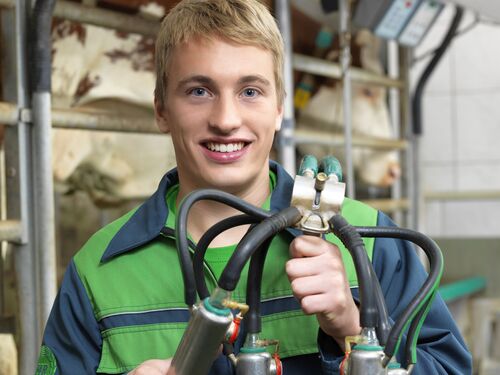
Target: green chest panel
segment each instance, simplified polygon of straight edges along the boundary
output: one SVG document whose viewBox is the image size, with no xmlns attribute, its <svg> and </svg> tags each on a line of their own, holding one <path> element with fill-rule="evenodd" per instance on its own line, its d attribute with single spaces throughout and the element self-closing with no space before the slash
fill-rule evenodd
<svg viewBox="0 0 500 375">
<path fill-rule="evenodd" d="M 187 314 L 182 283 L 182 276 L 173 239 L 157 240 L 116 257 L 105 263 L 100 263 L 101 253 L 92 250 L 99 241 L 102 249 L 102 238 L 91 240 L 75 259 L 78 272 L 90 298 L 96 318 L 103 327 L 101 332 L 103 343 L 98 373 L 114 374 L 129 371 L 147 359 L 172 357 L 188 324 L 182 319 L 166 322 L 161 319 L 149 322 L 143 318 L 147 315 L 168 314 Z M 288 246 L 293 237 L 289 233 L 282 233 L 273 240 L 265 262 L 262 289 L 262 338 L 280 340 L 280 354 L 283 358 L 302 354 L 317 353 L 316 343 L 318 324 L 315 316 L 308 316 L 303 314 L 298 303 L 293 297 L 289 282 L 285 272 L 285 265 L 289 257 Z M 359 207 L 357 202 L 347 201 L 342 214 L 354 225 L 375 225 L 377 212 L 363 205 Z M 335 237 L 327 235 L 327 239 L 340 246 L 351 286 L 358 286 L 351 257 Z M 245 301 L 248 264 L 233 294 L 233 298 L 241 303 Z M 207 263 L 206 279 L 210 289 L 216 286 L 213 273 Z M 108 320 L 123 317 L 125 324 L 109 327 L 101 324 Z M 373 241 L 366 241 L 367 249 L 370 258 L 373 250 Z"/>
<path fill-rule="evenodd" d="M 105 288 L 108 292 L 93 293 L 93 304 L 97 308 L 96 315 L 101 320 L 112 319 L 117 316 L 130 316 L 150 313 L 155 310 L 167 310 L 171 312 L 180 309 L 186 309 L 182 285 L 182 278 L 175 250 L 159 242 L 125 255 L 132 258 L 121 264 L 116 266 L 120 273 L 107 281 Z M 262 321 L 262 338 L 278 339 L 280 343 L 280 356 L 286 357 L 317 352 L 316 340 L 318 325 L 315 317 L 304 315 L 296 301 L 290 308 L 290 301 L 294 301 L 288 279 L 285 273 L 285 264 L 288 259 L 288 244 L 290 240 L 288 234 L 276 238 L 271 246 L 264 269 L 264 278 L 265 282 L 262 286 L 262 299 L 265 312 Z M 183 322 L 135 324 L 102 330 L 103 347 L 98 373 L 120 373 L 131 370 L 146 359 L 155 358 L 167 358 L 173 356 L 187 324 Z M 248 267 L 247 265 L 233 294 L 233 299 L 241 302 L 245 301 Z M 139 271 L 134 258 L 144 263 L 144 258 L 150 258 L 147 263 L 149 267 L 147 272 Z M 96 290 L 96 283 L 105 282 L 97 278 L 92 280 L 86 280 L 90 290 Z M 207 283 L 211 289 L 216 285 L 207 271 Z M 109 293 L 113 290 L 126 290 L 128 293 Z M 112 262 L 122 263 L 121 259 L 116 259 Z M 289 334 L 293 328 L 294 335 Z M 169 266 L 160 267 L 163 263 Z"/>
</svg>

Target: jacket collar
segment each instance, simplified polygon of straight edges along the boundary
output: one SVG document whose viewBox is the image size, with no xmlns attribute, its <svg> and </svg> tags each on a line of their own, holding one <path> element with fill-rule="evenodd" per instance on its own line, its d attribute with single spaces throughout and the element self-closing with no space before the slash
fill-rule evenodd
<svg viewBox="0 0 500 375">
<path fill-rule="evenodd" d="M 172 169 L 164 175 L 160 182 L 159 186 L 155 193 L 143 203 L 115 235 L 108 245 L 100 261 L 105 262 L 116 256 L 134 249 L 149 242 L 154 239 L 159 235 L 161 230 L 165 225 L 169 212 L 166 201 L 166 195 L 169 188 L 179 182 L 177 169 Z M 290 204 L 293 187 L 293 180 L 289 174 L 276 162 L 270 161 L 270 168 L 276 175 L 276 186 L 271 195 L 270 209 L 275 213 L 289 206 Z M 290 230 L 295 235 L 295 230 Z"/>
</svg>

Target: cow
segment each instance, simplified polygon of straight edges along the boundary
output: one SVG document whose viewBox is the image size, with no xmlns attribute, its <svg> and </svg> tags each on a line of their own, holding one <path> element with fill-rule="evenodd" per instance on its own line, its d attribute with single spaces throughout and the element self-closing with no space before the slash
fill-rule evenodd
<svg viewBox="0 0 500 375">
<path fill-rule="evenodd" d="M 358 135 L 389 139 L 394 138 L 387 106 L 387 90 L 383 87 L 352 82 L 352 129 L 353 135 Z M 323 84 L 312 97 L 306 107 L 300 111 L 297 120 L 297 129 L 311 129 L 343 134 L 343 94 L 341 85 L 337 83 L 333 85 Z M 383 187 L 391 186 L 401 173 L 397 153 L 393 151 L 382 151 L 364 148 L 354 148 L 352 156 L 355 169 L 360 181 L 368 185 Z M 383 74 L 383 68 L 379 56 L 381 41 L 366 30 L 362 30 L 356 34 L 355 42 L 359 48 L 361 66 L 365 69 L 374 73 Z M 314 154 L 319 158 L 330 153 L 344 161 L 344 149 L 327 146 L 320 146 L 308 144 L 299 144 L 298 149 L 301 154 Z M 338 57 L 338 52 L 336 51 L 330 54 L 329 58 Z"/>
<path fill-rule="evenodd" d="M 18 365 L 17 350 L 15 342 L 12 334 L 0 333 L 0 375 L 18 375 Z"/>
<path fill-rule="evenodd" d="M 71 21 L 60 21 L 53 25 L 52 78 L 52 95 L 54 108 L 71 108 L 81 110 L 96 109 L 120 116 L 141 118 L 152 122 L 154 118 L 152 105 L 155 78 L 153 61 L 154 38 L 135 34 L 124 33 L 104 28 Z M 136 134 L 68 129 L 53 129 L 53 169 L 55 184 L 59 191 L 66 192 L 81 190 L 88 192 L 95 204 L 106 206 L 119 204 L 129 199 L 138 199 L 146 197 L 154 191 L 163 173 L 175 165 L 173 149 L 169 137 L 156 134 Z"/>
</svg>

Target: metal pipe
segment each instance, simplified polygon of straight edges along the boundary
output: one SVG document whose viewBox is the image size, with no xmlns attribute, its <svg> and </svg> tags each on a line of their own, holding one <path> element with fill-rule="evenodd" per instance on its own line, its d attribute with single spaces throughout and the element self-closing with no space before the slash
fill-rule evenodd
<svg viewBox="0 0 500 375">
<path fill-rule="evenodd" d="M 470 190 L 468 191 L 428 191 L 423 194 L 425 201 L 440 200 L 462 200 L 460 201 L 469 200 L 495 200 L 500 199 L 500 190 Z"/>
<path fill-rule="evenodd" d="M 284 42 L 285 51 L 284 66 L 284 77 L 285 91 L 286 95 L 284 101 L 284 114 L 280 132 L 278 134 L 278 141 L 279 159 L 285 169 L 290 175 L 294 176 L 296 172 L 294 132 L 295 127 L 293 94 L 294 90 L 292 60 L 292 50 L 293 52 L 291 24 L 290 5 L 290 0 L 275 0 L 275 11 Z"/>
<path fill-rule="evenodd" d="M 110 113 L 106 113 L 95 111 L 73 109 L 69 110 L 61 109 L 52 109 L 52 125 L 57 128 L 78 129 L 108 131 L 143 133 L 160 134 L 159 130 L 156 125 L 153 116 L 149 117 L 126 117 Z"/>
<path fill-rule="evenodd" d="M 345 144 L 345 137 L 339 134 L 335 134 L 325 131 L 305 130 L 301 129 L 295 131 L 295 140 L 297 144 L 310 143 L 334 146 L 341 146 Z M 363 147 L 382 150 L 405 150 L 409 144 L 404 140 L 396 140 L 362 136 L 358 136 L 354 135 L 352 138 L 352 147 Z"/>
<path fill-rule="evenodd" d="M 400 77 L 405 84 L 405 88 L 402 90 L 400 98 L 401 110 L 401 120 L 403 125 L 402 134 L 407 140 L 408 144 L 407 150 L 405 154 L 403 170 L 404 178 L 404 187 L 407 192 L 410 206 L 406 216 L 406 227 L 416 230 L 418 225 L 420 208 L 420 196 L 419 180 L 418 145 L 412 131 L 412 118 L 410 112 L 411 104 L 411 100 L 409 82 L 409 70 L 411 58 L 411 51 L 405 47 L 400 47 L 399 53 L 400 57 Z"/>
<path fill-rule="evenodd" d="M 343 116 L 345 140 L 345 155 L 347 178 L 346 185 L 348 197 L 355 199 L 355 192 L 354 169 L 352 153 L 352 92 L 351 71 L 350 67 L 351 63 L 351 53 L 350 44 L 351 40 L 350 27 L 350 0 L 340 0 L 340 27 L 339 32 L 341 40 L 341 59 L 342 77 L 343 99 Z"/>
<path fill-rule="evenodd" d="M 5 153 L 3 141 L 0 144 L 0 221 L 0 290 L 0 316 L 6 316 L 6 311 L 5 307 L 6 303 L 5 292 L 3 285 L 5 285 L 5 269 L 4 265 L 7 252 L 7 242 L 2 240 L 4 236 L 1 233 L 1 222 L 7 219 L 7 207 L 6 190 L 7 192 L 6 183 L 6 172 Z M 10 238 L 11 237 L 10 233 L 4 237 Z M 20 238 L 20 223 L 19 221 L 19 240 Z"/>
<path fill-rule="evenodd" d="M 11 166 L 15 169 L 15 175 L 7 177 L 8 203 L 8 214 L 10 218 L 19 218 L 21 222 L 21 235 L 20 242 L 12 245 L 14 253 L 16 278 L 20 316 L 19 320 L 20 330 L 20 352 L 19 371 L 21 375 L 33 374 L 41 341 L 39 333 L 40 327 L 37 311 L 37 278 L 34 241 L 34 214 L 32 188 L 32 175 L 33 171 L 32 158 L 32 130 L 30 124 L 18 119 L 16 132 L 12 131 L 10 136 L 17 136 L 17 143 L 6 144 L 10 154 L 14 159 Z M 15 72 L 15 92 L 4 96 L 16 101 L 18 108 L 30 107 L 29 87 L 27 69 L 27 48 L 28 42 L 27 28 L 29 24 L 30 7 L 28 0 L 17 0 L 15 13 L 14 17 L 4 17 L 10 20 L 4 25 L 9 26 L 14 18 L 16 23 L 10 28 L 14 30 L 15 51 L 9 50 L 11 55 L 15 55 L 14 66 L 10 66 L 10 72 Z M 20 111 L 16 108 L 16 114 Z M 6 160 L 8 154 L 6 148 Z"/>
<path fill-rule="evenodd" d="M 37 198 L 35 202 L 35 212 L 37 225 L 35 229 L 37 254 L 37 263 L 39 268 L 40 286 L 40 299 L 39 303 L 42 325 L 48 318 L 57 293 L 57 279 L 55 240 L 55 230 L 54 195 L 52 165 L 52 139 L 50 111 L 50 92 L 42 92 L 34 93 L 32 102 L 33 106 L 34 145 L 35 153 L 34 163 L 35 167 L 34 174 L 34 185 L 37 191 Z"/>
<path fill-rule="evenodd" d="M 300 71 L 321 76 L 337 79 L 342 79 L 342 67 L 337 63 L 331 62 L 321 59 L 294 53 L 293 56 L 293 68 Z M 399 89 L 404 88 L 404 83 L 400 80 L 377 74 L 355 67 L 350 68 L 352 82 L 377 85 Z"/>
<path fill-rule="evenodd" d="M 399 200 L 391 199 L 370 199 L 368 200 L 361 200 L 366 204 L 383 212 L 390 213 L 396 212 L 402 210 L 408 210 L 410 206 L 408 199 L 397 199 Z"/>
<path fill-rule="evenodd" d="M 37 265 L 39 269 L 40 286 L 39 295 L 40 321 L 44 325 L 48 318 L 57 293 L 56 268 L 54 194 L 52 166 L 52 141 L 51 108 L 51 33 L 52 12 L 54 8 L 55 0 L 37 0 L 33 9 L 32 36 L 33 43 L 32 58 L 32 86 L 33 142 L 35 154 L 34 161 L 34 186 L 36 186 L 37 198 L 34 202 L 36 222 L 35 232 L 37 255 Z"/>
<path fill-rule="evenodd" d="M 418 231 L 420 227 L 421 198 L 421 193 L 420 178 L 421 174 L 420 167 L 421 169 L 420 158 L 420 138 L 415 135 L 410 135 L 409 144 L 410 163 L 409 174 L 410 176 L 408 181 L 411 194 L 411 215 L 410 217 L 409 228 L 413 228 L 414 230 Z"/>
<path fill-rule="evenodd" d="M 119 12 L 93 7 L 82 5 L 78 3 L 66 1 L 57 1 L 54 11 L 54 17 L 114 29 L 119 31 L 135 33 L 148 36 L 156 36 L 160 23 L 149 20 L 140 18 L 136 16 L 124 14 Z M 16 1 L 12 0 L 0 0 L 0 7 L 9 8 L 14 7 Z"/>
<path fill-rule="evenodd" d="M 108 10 L 76 4 L 72 2 L 62 1 L 57 1 L 53 16 L 67 19 L 109 28 L 116 30 L 140 34 L 150 36 L 156 36 L 159 29 L 160 23 L 154 21 L 143 19 L 139 17 Z"/>
<path fill-rule="evenodd" d="M 389 111 L 393 134 L 396 139 L 400 139 L 401 135 L 401 116 L 400 91 L 393 87 L 391 87 L 388 92 L 389 98 Z M 387 63 L 388 75 L 390 79 L 398 80 L 400 75 L 399 62 L 399 48 L 396 41 L 387 41 Z M 394 181 L 394 182 L 391 188 L 391 198 L 397 200 L 402 199 L 402 183 L 400 177 Z M 403 225 L 403 216 L 401 211 L 395 211 L 393 217 L 394 221 L 400 225 Z M 399 164 L 401 164 L 401 156 L 399 152 L 396 157 Z"/>
<path fill-rule="evenodd" d="M 21 242 L 21 238 L 22 228 L 20 220 L 2 220 L 0 223 L 0 241 Z"/>
<path fill-rule="evenodd" d="M 52 126 L 56 128 L 76 129 L 104 131 L 129 132 L 159 134 L 159 131 L 155 124 L 153 116 L 149 117 L 144 116 L 142 117 L 124 117 L 114 113 L 94 110 L 88 108 L 82 109 L 61 109 L 53 108 L 51 112 Z M 31 110 L 25 108 L 20 110 L 15 105 L 4 102 L 0 102 L 0 122 L 6 125 L 17 125 L 19 117 L 23 121 L 28 123 L 32 122 L 33 115 Z"/>
<path fill-rule="evenodd" d="M 4 125 L 18 125 L 18 115 L 19 111 L 16 105 L 8 103 L 2 102 L 0 102 L 0 123 Z"/>
</svg>

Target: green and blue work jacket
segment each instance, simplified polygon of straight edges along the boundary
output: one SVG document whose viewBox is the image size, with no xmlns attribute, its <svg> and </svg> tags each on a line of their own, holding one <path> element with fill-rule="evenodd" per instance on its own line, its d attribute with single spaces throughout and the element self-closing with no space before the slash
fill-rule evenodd
<svg viewBox="0 0 500 375">
<path fill-rule="evenodd" d="M 157 191 L 139 207 L 97 232 L 72 259 L 67 270 L 46 327 L 36 374 L 76 375 L 81 374 L 125 374 L 147 359 L 172 357 L 189 320 L 189 312 L 184 302 L 183 281 L 174 239 L 161 233 L 166 224 L 175 222 L 169 216 L 167 192 L 179 182 L 175 168 L 164 176 Z M 279 340 L 285 375 L 312 374 L 338 374 L 343 354 L 336 342 L 321 331 L 314 315 L 305 315 L 293 295 L 285 270 L 285 264 L 288 259 L 288 245 L 298 231 L 284 231 L 274 239 L 267 257 L 263 277 L 261 310 L 262 318 L 262 338 Z M 366 247 L 380 281 L 391 319 L 395 320 L 411 300 L 427 276 L 414 252 L 412 245 L 400 240 L 380 238 L 364 240 Z M 418 349 L 418 362 L 413 375 L 444 374 L 462 375 L 471 373 L 471 357 L 442 299 L 438 295 L 421 331 Z M 353 226 L 393 225 L 387 216 L 357 201 L 346 200 L 342 210 L 343 215 Z M 272 211 L 278 211 L 289 206 L 294 181 L 278 164 L 270 162 L 274 185 L 268 205 Z M 357 281 L 352 261 L 347 251 L 334 236 L 326 238 L 340 247 L 354 299 L 358 299 Z M 229 360 L 221 355 L 214 363 L 210 374 L 232 375 L 234 371 Z M 245 297 L 247 268 L 245 269 L 233 295 L 234 299 L 244 303 Z M 208 259 L 205 269 L 208 286 L 215 287 L 216 279 L 210 263 L 219 261 L 213 257 Z M 241 332 L 235 348 L 237 352 L 245 334 Z M 403 360 L 398 352 L 398 360 Z"/>
</svg>

